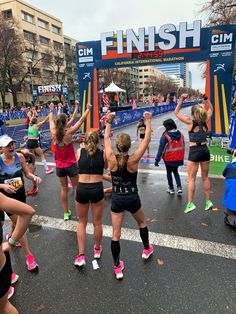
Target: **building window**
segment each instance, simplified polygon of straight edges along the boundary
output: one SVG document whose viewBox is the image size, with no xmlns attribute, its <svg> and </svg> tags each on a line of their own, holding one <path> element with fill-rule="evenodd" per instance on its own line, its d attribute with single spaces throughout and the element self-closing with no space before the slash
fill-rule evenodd
<svg viewBox="0 0 236 314">
<path fill-rule="evenodd" d="M 52 25 L 52 32 L 58 34 L 60 34 L 60 28 L 54 25 Z"/>
<path fill-rule="evenodd" d="M 139 68 L 139 72 L 142 72 L 144 70 L 140 69 Z"/>
<path fill-rule="evenodd" d="M 21 12 L 22 20 L 32 23 L 33 23 L 33 16 L 30 14 L 23 11 Z"/>
<path fill-rule="evenodd" d="M 62 49 L 62 43 L 55 41 L 53 41 L 53 45 L 54 49 Z"/>
<path fill-rule="evenodd" d="M 41 36 L 40 37 L 40 44 L 44 45 L 49 46 L 50 40 L 48 38 Z"/>
<path fill-rule="evenodd" d="M 145 75 L 144 78 L 149 78 L 149 76 L 147 75 Z"/>
<path fill-rule="evenodd" d="M 51 63 L 52 59 L 52 56 L 49 54 L 45 53 L 41 53 L 41 57 L 43 62 L 46 63 Z"/>
<path fill-rule="evenodd" d="M 12 18 L 12 10 L 10 9 L 8 10 L 6 10 L 2 12 L 3 16 L 5 19 L 9 19 Z"/>
<path fill-rule="evenodd" d="M 144 72 L 148 72 L 148 69 L 144 69 Z"/>
<path fill-rule="evenodd" d="M 35 34 L 31 32 L 24 30 L 23 29 L 24 39 L 25 39 L 29 41 L 34 41 L 35 39 Z"/>
<path fill-rule="evenodd" d="M 38 26 L 45 29 L 48 29 L 48 22 L 44 21 L 40 19 L 38 19 Z"/>
</svg>

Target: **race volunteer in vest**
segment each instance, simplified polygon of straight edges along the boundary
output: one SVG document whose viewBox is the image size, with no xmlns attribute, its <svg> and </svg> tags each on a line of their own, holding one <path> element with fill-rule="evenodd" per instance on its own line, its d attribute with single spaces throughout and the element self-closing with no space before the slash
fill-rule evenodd
<svg viewBox="0 0 236 314">
<path fill-rule="evenodd" d="M 210 194 L 211 190 L 210 181 L 208 176 L 210 161 L 210 153 L 207 144 L 208 130 L 207 123 L 212 116 L 213 110 L 212 105 L 208 99 L 205 95 L 203 95 L 204 99 L 203 104 L 209 108 L 207 109 L 200 105 L 194 105 L 191 109 L 191 118 L 187 116 L 180 112 L 183 102 L 188 96 L 188 94 L 182 94 L 180 98 L 177 106 L 175 110 L 175 113 L 178 119 L 186 124 L 188 129 L 189 137 L 189 154 L 187 166 L 188 172 L 188 203 L 183 211 L 186 213 L 193 211 L 196 207 L 193 201 L 194 194 L 195 190 L 195 185 L 196 177 L 200 164 L 201 172 L 201 178 L 206 200 L 205 205 L 205 211 L 209 210 L 213 208 L 213 205 L 210 199 Z"/>
<path fill-rule="evenodd" d="M 78 255 L 74 261 L 74 266 L 82 266 L 86 264 L 85 250 L 86 234 L 86 228 L 88 220 L 88 214 L 89 208 L 91 205 L 92 214 L 92 218 L 94 229 L 94 241 L 93 254 L 95 259 L 99 259 L 101 257 L 102 249 L 101 241 L 103 232 L 102 221 L 104 209 L 103 175 L 103 171 L 106 166 L 105 157 L 105 153 L 98 148 L 99 142 L 99 135 L 97 131 L 90 131 L 86 133 L 85 144 L 85 148 L 78 149 L 77 153 L 79 173 L 79 178 L 77 186 L 76 200 L 76 204 L 78 215 L 77 239 L 78 241 Z"/>
<path fill-rule="evenodd" d="M 177 128 L 176 124 L 172 119 L 168 119 L 163 122 L 163 126 L 165 127 L 165 131 L 161 136 L 159 148 L 157 153 L 155 161 L 156 167 L 162 158 L 165 164 L 166 169 L 167 173 L 167 180 L 169 186 L 167 192 L 171 194 L 175 194 L 174 185 L 173 186 L 172 172 L 174 175 L 177 187 L 177 194 L 182 196 L 182 187 L 180 177 L 178 171 L 179 166 L 183 165 L 184 156 L 185 150 L 184 136 Z"/>
<path fill-rule="evenodd" d="M 86 119 L 90 111 L 91 105 L 87 103 L 87 109 L 79 120 L 72 126 L 68 128 L 67 119 L 66 114 L 61 114 L 57 115 L 55 123 L 53 118 L 54 106 L 53 102 L 50 105 L 50 112 L 49 116 L 50 130 L 52 138 L 52 142 L 55 148 L 55 153 L 56 173 L 58 177 L 60 182 L 61 194 L 61 200 L 63 208 L 64 214 L 64 221 L 69 220 L 71 215 L 71 211 L 68 207 L 68 178 L 69 176 L 74 192 L 74 197 L 76 194 L 76 190 L 78 179 L 78 170 L 76 157 L 74 149 L 72 142 L 72 137 L 81 126 Z"/>
<path fill-rule="evenodd" d="M 40 148 L 39 141 L 39 130 L 42 125 L 46 122 L 48 121 L 49 117 L 46 117 L 43 121 L 39 122 L 38 123 L 38 118 L 35 116 L 36 112 L 35 110 L 30 122 L 28 130 L 28 133 L 27 148 L 34 152 L 35 153 L 40 157 L 42 162 L 45 169 L 46 174 L 49 174 L 53 172 L 54 170 L 54 168 L 48 167 L 45 156 L 42 149 Z"/>
<path fill-rule="evenodd" d="M 117 279 L 123 278 L 124 262 L 120 258 L 120 245 L 121 229 L 125 211 L 129 211 L 138 224 L 140 233 L 144 248 L 142 254 L 142 259 L 148 259 L 153 252 L 153 246 L 149 242 L 149 236 L 147 227 L 145 221 L 144 214 L 139 197 L 137 183 L 137 176 L 139 160 L 141 159 L 147 148 L 151 139 L 151 113 L 145 111 L 144 116 L 146 123 L 146 130 L 144 139 L 139 145 L 138 149 L 129 156 L 128 153 L 131 146 L 131 139 L 129 135 L 125 133 L 121 133 L 116 136 L 116 147 L 118 151 L 117 155 L 114 153 L 110 139 L 111 125 L 116 115 L 110 113 L 104 137 L 106 158 L 108 162 L 108 168 L 110 169 L 112 177 L 112 202 L 111 207 L 112 229 L 112 236 L 111 247 L 114 263 L 113 270 Z"/>
<path fill-rule="evenodd" d="M 223 198 L 222 203 L 227 210 L 225 214 L 224 222 L 229 226 L 236 228 L 236 150 L 231 150 L 233 151 L 229 152 L 233 154 L 232 158 L 232 162 L 229 162 L 225 167 L 222 174 L 225 178 L 225 193 Z"/>
<path fill-rule="evenodd" d="M 0 191 L 9 197 L 25 203 L 26 199 L 24 183 L 24 176 L 39 185 L 41 182 L 40 178 L 30 173 L 29 172 L 25 159 L 23 155 L 15 152 L 14 142 L 8 135 L 0 136 L 0 147 L 2 147 L 2 154 L 0 157 Z M 38 266 L 32 253 L 29 247 L 26 235 L 23 235 L 20 241 L 26 257 L 26 262 L 28 270 L 31 271 L 37 268 Z M 7 212 L 13 224 L 13 229 L 17 222 L 18 217 L 16 214 L 12 215 Z M 12 235 L 8 235 L 9 238 Z"/>
<path fill-rule="evenodd" d="M 16 222 L 15 228 L 11 236 L 8 240 L 8 242 L 3 243 L 3 235 L 2 224 L 0 220 L 0 314 L 19 314 L 15 307 L 8 301 L 9 293 L 13 295 L 15 289 L 11 286 L 12 276 L 12 272 L 11 263 L 10 259 L 9 252 L 14 246 L 17 242 L 23 236 L 26 231 L 32 217 L 35 213 L 34 209 L 28 205 L 13 199 L 7 197 L 0 192 L 0 217 L 4 215 L 4 211 L 10 213 L 18 218 Z"/>
</svg>

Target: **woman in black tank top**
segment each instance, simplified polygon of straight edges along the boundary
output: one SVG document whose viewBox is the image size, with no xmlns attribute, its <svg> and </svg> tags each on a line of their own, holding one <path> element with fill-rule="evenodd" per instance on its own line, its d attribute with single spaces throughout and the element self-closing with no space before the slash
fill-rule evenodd
<svg viewBox="0 0 236 314">
<path fill-rule="evenodd" d="M 86 133 L 85 144 L 85 148 L 78 149 L 77 154 L 79 173 L 79 180 L 77 185 L 76 198 L 76 206 L 79 219 L 78 222 L 77 234 L 78 246 L 78 254 L 74 261 L 74 265 L 80 267 L 86 264 L 85 249 L 86 229 L 88 218 L 88 212 L 91 204 L 92 216 L 94 228 L 94 242 L 93 254 L 95 259 L 99 259 L 101 257 L 102 249 L 101 243 L 103 230 L 102 226 L 102 222 L 104 206 L 103 177 L 103 170 L 106 168 L 105 153 L 98 148 L 99 142 L 99 134 L 95 131 L 90 132 Z"/>
<path fill-rule="evenodd" d="M 153 246 L 149 242 L 148 230 L 146 225 L 143 211 L 138 193 L 137 182 L 138 163 L 148 146 L 151 139 L 151 113 L 145 111 L 144 116 L 146 123 L 146 129 L 145 136 L 138 148 L 131 156 L 127 155 L 131 145 L 131 140 L 129 135 L 124 133 L 118 134 L 116 138 L 116 147 L 119 153 L 116 156 L 112 148 L 110 137 L 111 125 L 114 118 L 114 114 L 110 114 L 108 119 L 104 137 L 106 157 L 108 161 L 108 168 L 110 169 L 112 177 L 112 204 L 111 208 L 112 226 L 112 236 L 111 247 L 114 263 L 113 270 L 117 279 L 122 279 L 123 277 L 124 262 L 120 260 L 120 244 L 119 242 L 121 234 L 121 229 L 125 210 L 129 211 L 132 214 L 138 225 L 140 230 L 140 234 L 144 247 L 142 254 L 142 259 L 148 259 L 153 252 Z"/>
<path fill-rule="evenodd" d="M 2 243 L 3 238 L 2 231 L 2 221 L 0 221 L 0 313 L 17 314 L 18 312 L 14 306 L 8 301 L 8 292 L 11 285 L 11 278 L 12 272 L 10 259 L 9 252 L 16 243 L 25 233 L 32 217 L 35 213 L 34 209 L 30 206 L 26 204 L 11 198 L 9 198 L 1 193 L 0 194 L 0 213 L 6 211 L 10 213 L 19 217 L 16 224 L 15 228 L 11 236 L 8 240 L 8 242 Z"/>
<path fill-rule="evenodd" d="M 187 117 L 187 116 L 180 112 L 183 102 L 188 96 L 187 94 L 182 94 L 180 98 L 177 106 L 175 110 L 175 113 L 178 119 L 186 124 L 188 128 L 189 134 L 189 155 L 187 167 L 188 169 L 188 203 L 184 209 L 184 213 L 188 213 L 192 211 L 196 208 L 195 204 L 193 202 L 195 187 L 196 176 L 200 164 L 201 170 L 202 185 L 205 193 L 206 200 L 205 207 L 205 211 L 212 209 L 213 205 L 210 199 L 210 193 L 211 189 L 210 182 L 208 176 L 210 160 L 210 154 L 207 145 L 207 134 L 208 132 L 207 121 L 212 117 L 213 109 L 212 105 L 206 96 L 204 95 L 204 103 L 208 108 L 207 110 L 201 106 L 196 105 L 191 108 L 191 118 Z"/>
</svg>

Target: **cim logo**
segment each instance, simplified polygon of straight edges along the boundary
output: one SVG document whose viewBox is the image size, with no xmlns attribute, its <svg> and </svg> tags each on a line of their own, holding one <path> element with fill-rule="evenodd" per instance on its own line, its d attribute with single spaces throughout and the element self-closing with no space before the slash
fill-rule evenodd
<svg viewBox="0 0 236 314">
<path fill-rule="evenodd" d="M 225 34 L 227 33 L 222 33 L 220 34 L 216 34 L 212 35 L 212 36 L 211 40 L 212 44 L 218 44 L 227 43 L 231 43 L 233 40 L 233 33 Z"/>
<path fill-rule="evenodd" d="M 79 63 L 88 63 L 93 62 L 93 48 L 79 48 L 78 51 L 78 55 Z"/>
<path fill-rule="evenodd" d="M 84 48 L 82 49 L 78 49 L 78 53 L 79 57 L 89 56 L 93 56 L 93 48 Z"/>
</svg>

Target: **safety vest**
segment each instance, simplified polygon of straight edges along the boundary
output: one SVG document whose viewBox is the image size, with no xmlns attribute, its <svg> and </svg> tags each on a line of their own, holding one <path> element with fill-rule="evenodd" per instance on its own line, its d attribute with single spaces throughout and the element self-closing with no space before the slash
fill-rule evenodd
<svg viewBox="0 0 236 314">
<path fill-rule="evenodd" d="M 165 148 L 164 153 L 162 157 L 164 161 L 169 161 L 169 162 L 173 161 L 177 161 L 184 160 L 185 147 L 184 138 L 183 134 L 181 132 L 181 136 L 179 140 L 172 140 L 170 136 L 166 133 L 163 133 L 163 135 L 167 138 L 168 142 Z"/>
</svg>

